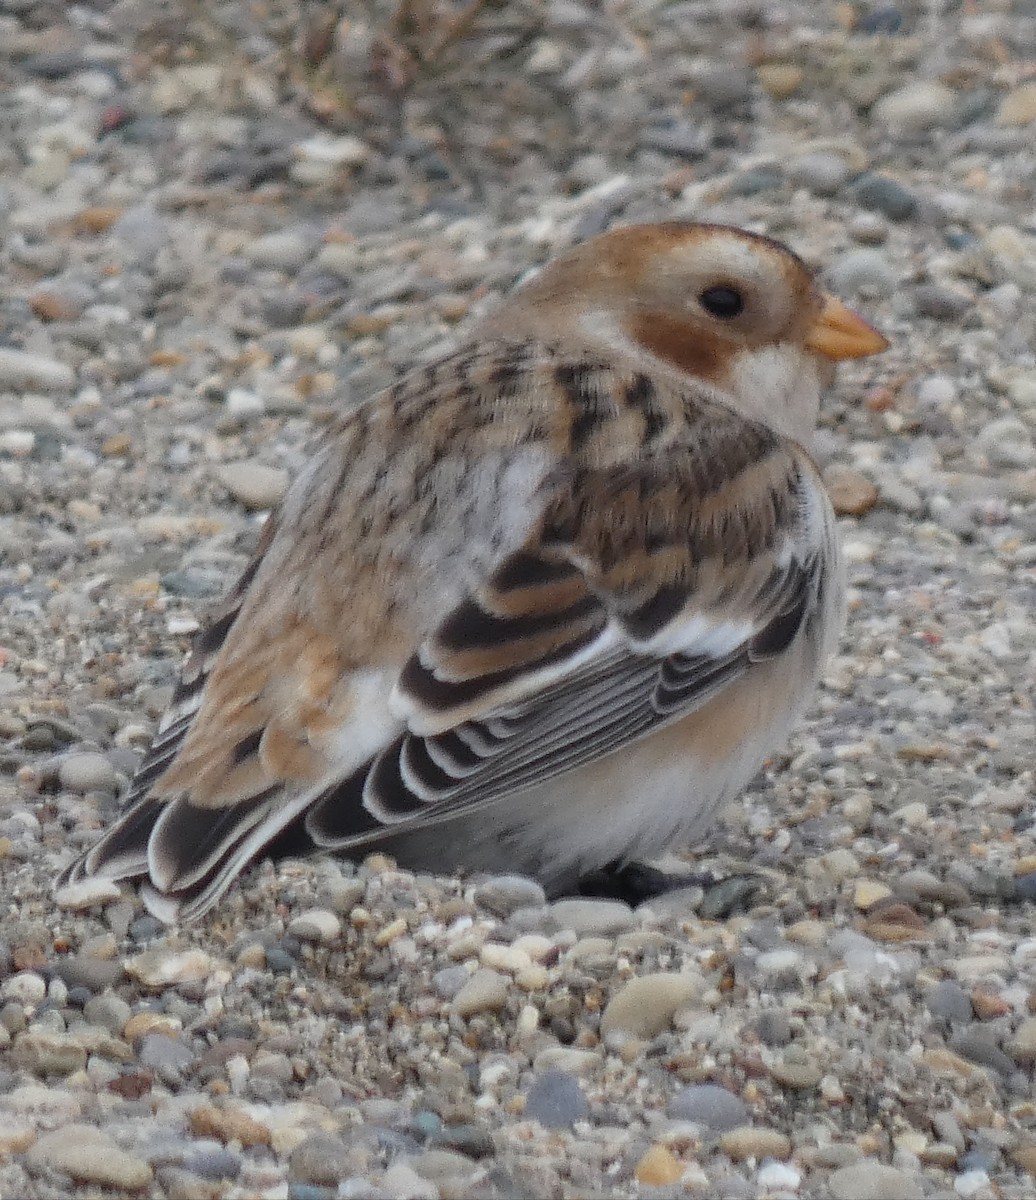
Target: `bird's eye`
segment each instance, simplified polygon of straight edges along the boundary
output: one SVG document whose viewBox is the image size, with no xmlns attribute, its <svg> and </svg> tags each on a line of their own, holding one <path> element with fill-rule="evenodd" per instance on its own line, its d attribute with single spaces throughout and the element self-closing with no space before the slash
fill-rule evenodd
<svg viewBox="0 0 1036 1200">
<path fill-rule="evenodd" d="M 728 320 L 735 318 L 743 311 L 745 304 L 742 294 L 735 288 L 724 285 L 716 285 L 707 288 L 700 294 L 699 299 L 702 305 L 708 313 L 719 319 Z"/>
</svg>

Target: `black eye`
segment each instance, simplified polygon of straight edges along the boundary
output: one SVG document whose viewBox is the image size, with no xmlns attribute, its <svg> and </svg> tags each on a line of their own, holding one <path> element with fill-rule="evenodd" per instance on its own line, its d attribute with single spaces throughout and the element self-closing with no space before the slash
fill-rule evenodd
<svg viewBox="0 0 1036 1200">
<path fill-rule="evenodd" d="M 741 293 L 735 288 L 724 285 L 716 285 L 705 289 L 699 296 L 699 300 L 707 312 L 719 319 L 728 320 L 736 317 L 744 310 L 744 299 Z"/>
</svg>

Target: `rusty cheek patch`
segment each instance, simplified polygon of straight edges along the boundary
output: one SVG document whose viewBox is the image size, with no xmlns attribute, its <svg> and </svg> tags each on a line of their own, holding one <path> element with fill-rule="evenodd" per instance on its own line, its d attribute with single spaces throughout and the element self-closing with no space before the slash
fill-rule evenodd
<svg viewBox="0 0 1036 1200">
<path fill-rule="evenodd" d="M 629 321 L 627 329 L 631 337 L 653 354 L 669 362 L 681 370 L 714 385 L 721 385 L 727 377 L 731 349 L 702 331 L 700 325 L 682 317 L 660 311 L 636 313 Z"/>
</svg>

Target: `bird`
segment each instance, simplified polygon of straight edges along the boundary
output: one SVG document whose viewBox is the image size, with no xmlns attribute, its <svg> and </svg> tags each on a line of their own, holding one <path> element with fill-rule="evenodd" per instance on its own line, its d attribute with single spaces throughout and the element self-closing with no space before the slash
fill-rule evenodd
<svg viewBox="0 0 1036 1200">
<path fill-rule="evenodd" d="M 821 286 L 816 271 L 783 243 L 739 228 L 684 220 L 615 228 L 562 252 L 479 322 L 459 346 L 334 418 L 266 523 L 251 562 L 197 634 L 170 702 L 112 826 L 60 876 L 62 885 L 93 877 L 136 881 L 147 909 L 163 922 L 190 922 L 207 912 L 254 859 L 322 852 L 356 859 L 377 850 L 413 870 L 522 873 L 538 879 L 550 895 L 566 894 L 595 873 L 615 881 L 704 833 L 720 809 L 743 789 L 800 717 L 844 628 L 846 584 L 834 514 L 809 447 L 833 364 L 882 352 L 886 337 Z"/>
</svg>

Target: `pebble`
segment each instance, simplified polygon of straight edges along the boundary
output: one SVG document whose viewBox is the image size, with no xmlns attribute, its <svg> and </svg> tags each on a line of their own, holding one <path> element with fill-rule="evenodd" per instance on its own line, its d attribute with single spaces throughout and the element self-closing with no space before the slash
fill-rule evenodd
<svg viewBox="0 0 1036 1200">
<path fill-rule="evenodd" d="M 332 943 L 340 937 L 342 926 L 340 918 L 332 912 L 322 909 L 310 909 L 292 919 L 288 927 L 288 933 L 302 941 L 321 943 Z"/>
<path fill-rule="evenodd" d="M 81 1043 L 69 1034 L 60 1032 L 50 1032 L 39 1029 L 30 1029 L 14 1037 L 11 1055 L 14 1062 L 22 1069 L 41 1076 L 54 1075 L 68 1076 L 86 1066 L 87 1051 Z"/>
<path fill-rule="evenodd" d="M 917 205 L 917 198 L 910 189 L 888 176 L 874 173 L 869 173 L 860 177 L 853 186 L 852 191 L 856 201 L 864 207 L 879 212 L 890 220 L 899 222 L 907 220 L 914 215 Z"/>
<path fill-rule="evenodd" d="M 58 769 L 58 778 L 62 787 L 79 794 L 95 791 L 114 793 L 118 785 L 118 777 L 109 760 L 104 755 L 92 753 L 77 753 L 69 756 L 62 761 Z"/>
<path fill-rule="evenodd" d="M 683 1175 L 684 1167 L 668 1148 L 662 1145 L 654 1144 L 646 1151 L 637 1163 L 634 1174 L 639 1184 L 651 1186 L 662 1187 L 676 1183 Z"/>
<path fill-rule="evenodd" d="M 451 1004 L 451 1011 L 461 1018 L 468 1018 L 478 1013 L 497 1010 L 506 1005 L 508 982 L 507 977 L 493 970 L 482 968 L 474 973 L 455 995 Z"/>
<path fill-rule="evenodd" d="M 785 1135 L 777 1130 L 747 1125 L 724 1131 L 720 1138 L 720 1149 L 734 1161 L 757 1160 L 768 1158 L 785 1159 L 791 1155 L 791 1140 Z"/>
<path fill-rule="evenodd" d="M 943 980 L 936 984 L 926 993 L 925 1002 L 932 1015 L 945 1020 L 958 1022 L 971 1021 L 974 1014 L 970 998 L 959 985 L 950 980 Z"/>
<path fill-rule="evenodd" d="M 794 184 L 806 188 L 816 196 L 829 197 L 838 195 L 849 181 L 852 175 L 851 166 L 842 155 L 820 151 L 801 156 L 790 163 L 787 170 L 789 180 Z"/>
<path fill-rule="evenodd" d="M 860 472 L 841 464 L 831 464 L 823 471 L 823 479 L 836 514 L 860 517 L 872 509 L 878 500 L 878 487 Z"/>
<path fill-rule="evenodd" d="M 668 1028 L 676 1011 L 701 996 L 706 986 L 704 978 L 696 972 L 671 973 L 657 972 L 635 978 L 624 985 L 609 1001 L 602 1016 L 600 1026 L 602 1037 L 619 1034 L 629 1037 L 650 1039 Z"/>
<path fill-rule="evenodd" d="M 350 1148 L 342 1138 L 328 1133 L 315 1133 L 308 1136 L 292 1150 L 289 1161 L 289 1177 L 307 1184 L 330 1187 L 336 1187 L 340 1179 L 348 1176 L 355 1168 L 355 1160 Z"/>
<path fill-rule="evenodd" d="M 69 1176 L 75 1181 L 130 1192 L 139 1192 L 150 1187 L 154 1175 L 147 1162 L 123 1150 L 104 1132 L 90 1125 L 71 1124 L 42 1135 L 26 1153 L 24 1160 L 31 1174 L 53 1171 Z"/>
<path fill-rule="evenodd" d="M 293 272 L 300 270 L 312 255 L 315 248 L 308 239 L 289 232 L 274 232 L 255 239 L 244 248 L 244 254 L 254 266 Z"/>
<path fill-rule="evenodd" d="M 578 937 L 615 935 L 636 926 L 638 920 L 630 906 L 622 902 L 600 899 L 567 899 L 556 902 L 549 907 L 549 919 L 550 927 L 557 930 L 572 930 Z"/>
<path fill-rule="evenodd" d="M 485 880 L 474 889 L 472 897 L 475 904 L 499 917 L 506 918 L 520 908 L 534 908 L 543 906 L 546 902 L 546 895 L 543 888 L 538 882 L 523 876 L 496 876 Z"/>
<path fill-rule="evenodd" d="M 956 109 L 956 95 L 953 90 L 938 82 L 922 80 L 908 84 L 885 95 L 876 102 L 871 111 L 872 119 L 882 126 L 901 133 L 914 133 L 923 132 L 952 122 Z"/>
<path fill-rule="evenodd" d="M 537 1121 L 546 1128 L 555 1129 L 571 1128 L 576 1122 L 587 1119 L 589 1115 L 589 1104 L 576 1078 L 565 1071 L 550 1069 L 535 1074 L 525 1097 L 524 1117 Z"/>
<path fill-rule="evenodd" d="M 224 464 L 217 469 L 216 474 L 219 481 L 235 499 L 239 501 L 248 509 L 254 511 L 265 511 L 274 507 L 284 495 L 289 483 L 289 473 L 284 469 L 269 466 L 254 460 L 248 460 Z"/>
<path fill-rule="evenodd" d="M 827 271 L 827 276 L 834 290 L 849 296 L 855 295 L 888 296 L 897 288 L 898 276 L 885 251 L 868 248 L 850 250 L 839 257 Z"/>
<path fill-rule="evenodd" d="M 1036 83 L 1028 82 L 1012 89 L 1001 99 L 996 115 L 996 122 L 1003 126 L 1024 126 L 1036 122 Z"/>
<path fill-rule="evenodd" d="M 670 1100 L 666 1109 L 667 1115 L 673 1119 L 691 1121 L 713 1132 L 720 1133 L 748 1125 L 750 1120 L 749 1110 L 741 1099 L 726 1089 L 714 1084 L 698 1084 L 685 1087 Z"/>
<path fill-rule="evenodd" d="M 198 949 L 176 952 L 163 949 L 153 949 L 129 958 L 124 963 L 125 971 L 147 987 L 159 990 L 187 982 L 203 981 L 209 978 L 213 969 L 213 961 L 210 955 Z"/>
<path fill-rule="evenodd" d="M 941 285 L 921 285 L 914 288 L 912 294 L 915 311 L 918 315 L 944 321 L 957 321 L 972 305 L 973 301 L 967 293 Z"/>
<path fill-rule="evenodd" d="M 923 1200 L 924 1192 L 912 1176 L 906 1172 L 871 1159 L 864 1159 L 857 1163 L 837 1169 L 828 1176 L 827 1185 L 833 1200 Z"/>
<path fill-rule="evenodd" d="M 994 465 L 1008 467 L 1027 467 L 1036 460 L 1036 450 L 1033 443 L 1033 436 L 1026 424 L 1020 418 L 1005 417 L 990 422 L 983 427 L 975 440 L 975 448 Z"/>
<path fill-rule="evenodd" d="M 23 391 L 63 392 L 71 390 L 75 383 L 75 375 L 71 368 L 64 363 L 36 354 L 0 347 L 0 390 Z"/>
<path fill-rule="evenodd" d="M 54 900 L 60 907 L 70 911 L 84 911 L 99 904 L 104 904 L 119 898 L 121 894 L 120 888 L 114 881 L 100 877 L 90 877 L 66 884 L 54 891 Z"/>
</svg>

